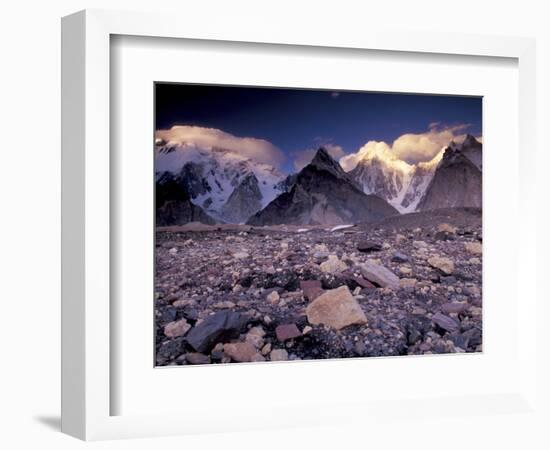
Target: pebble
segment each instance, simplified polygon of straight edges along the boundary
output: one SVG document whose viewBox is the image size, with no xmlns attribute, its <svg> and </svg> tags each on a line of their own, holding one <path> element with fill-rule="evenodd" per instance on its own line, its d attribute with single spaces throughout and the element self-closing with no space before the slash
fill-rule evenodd
<svg viewBox="0 0 550 450">
<path fill-rule="evenodd" d="M 433 267 L 438 269 L 445 274 L 449 275 L 453 273 L 455 268 L 452 260 L 448 258 L 444 257 L 435 256 L 428 259 L 428 264 Z"/>
<path fill-rule="evenodd" d="M 164 333 L 166 337 L 173 338 L 183 336 L 191 329 L 191 325 L 184 319 L 168 323 L 164 328 Z"/>
<path fill-rule="evenodd" d="M 288 352 L 284 349 L 273 349 L 270 354 L 270 357 L 271 361 L 287 361 L 288 359 Z"/>
<path fill-rule="evenodd" d="M 186 362 L 193 365 L 202 364 L 210 364 L 210 357 L 201 353 L 186 353 L 185 358 Z"/>
<path fill-rule="evenodd" d="M 332 274 L 339 274 L 347 269 L 347 265 L 343 262 L 335 255 L 329 255 L 328 260 L 320 264 L 320 268 L 322 272 Z"/>
<path fill-rule="evenodd" d="M 302 334 L 296 324 L 291 324 L 283 324 L 276 327 L 275 332 L 278 340 L 281 342 L 287 341 L 287 340 L 296 338 L 301 336 Z"/>
<path fill-rule="evenodd" d="M 278 303 L 280 299 L 280 297 L 277 291 L 272 291 L 271 293 L 266 296 L 267 300 L 272 304 Z"/>
<path fill-rule="evenodd" d="M 392 258 L 392 262 L 396 262 L 401 263 L 408 262 L 410 258 L 405 254 L 401 252 L 397 251 L 393 253 Z"/>
<path fill-rule="evenodd" d="M 390 287 L 395 289 L 399 287 L 399 278 L 395 274 L 385 267 L 381 265 L 375 264 L 369 261 L 367 261 L 359 266 L 362 274 L 365 278 L 371 282 L 376 284 L 382 287 Z"/>
<path fill-rule="evenodd" d="M 479 242 L 466 242 L 464 245 L 466 250 L 471 253 L 477 255 L 481 255 L 482 253 L 482 244 Z"/>
<path fill-rule="evenodd" d="M 236 343 L 228 343 L 224 344 L 224 353 L 234 361 L 239 362 L 252 362 L 265 360 L 262 355 L 258 353 L 257 349 L 251 344 L 247 342 L 238 342 Z"/>
</svg>

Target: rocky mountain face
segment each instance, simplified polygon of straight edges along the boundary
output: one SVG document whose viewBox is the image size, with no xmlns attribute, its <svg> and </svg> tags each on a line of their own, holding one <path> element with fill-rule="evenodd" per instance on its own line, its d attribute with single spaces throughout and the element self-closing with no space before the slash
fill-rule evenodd
<svg viewBox="0 0 550 450">
<path fill-rule="evenodd" d="M 263 209 L 252 216 L 247 223 L 254 225 L 294 224 L 301 225 L 326 224 L 338 225 L 359 222 L 372 222 L 398 213 L 398 211 L 378 196 L 365 194 L 354 179 L 333 159 L 323 147 L 317 151 L 313 161 L 298 173 L 290 190 L 280 195 Z"/>
<path fill-rule="evenodd" d="M 285 176 L 269 165 L 258 163 L 234 152 L 219 148 L 202 148 L 183 142 L 166 142 L 158 139 L 155 150 L 155 167 L 157 183 L 168 174 L 188 193 L 192 203 L 200 207 L 210 216 L 219 222 L 241 223 L 245 221 L 249 216 L 265 206 L 285 189 Z M 246 193 L 252 195 L 246 202 L 244 198 Z"/>
<path fill-rule="evenodd" d="M 446 148 L 442 160 L 438 165 L 434 175 L 418 205 L 417 210 L 424 211 L 442 208 L 463 207 L 472 207 L 481 208 L 482 204 L 482 144 L 469 134 L 461 145 L 452 143 Z"/>
<path fill-rule="evenodd" d="M 259 188 L 259 181 L 253 173 L 249 173 L 242 179 L 240 183 L 233 191 L 226 202 L 222 207 L 221 214 L 225 219 L 231 223 L 244 223 L 252 215 L 262 208 L 262 194 Z"/>
<path fill-rule="evenodd" d="M 414 211 L 433 175 L 444 151 L 436 155 L 432 160 L 415 164 L 410 164 L 398 159 L 393 155 L 375 148 L 371 148 L 361 154 L 356 166 L 348 173 L 351 178 L 362 187 L 363 192 L 379 196 L 388 202 L 400 212 L 405 213 Z"/>
<path fill-rule="evenodd" d="M 172 175 L 166 174 L 157 181 L 156 190 L 156 226 L 182 225 L 191 222 L 201 222 L 205 224 L 214 224 L 215 222 L 202 208 L 192 203 L 189 195 L 180 183 Z"/>
<path fill-rule="evenodd" d="M 418 204 L 426 191 L 427 188 L 433 177 L 437 167 L 443 155 L 444 149 L 431 160 L 426 162 L 421 162 L 413 166 L 410 175 L 410 180 L 400 203 L 401 212 L 406 213 L 414 212 L 417 208 Z"/>
</svg>

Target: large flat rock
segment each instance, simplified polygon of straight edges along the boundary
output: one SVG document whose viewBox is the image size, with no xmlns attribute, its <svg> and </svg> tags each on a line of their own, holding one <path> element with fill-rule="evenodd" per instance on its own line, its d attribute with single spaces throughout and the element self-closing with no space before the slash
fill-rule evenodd
<svg viewBox="0 0 550 450">
<path fill-rule="evenodd" d="M 307 318 L 310 323 L 314 325 L 323 324 L 338 330 L 353 324 L 367 324 L 367 319 L 361 307 L 351 294 L 347 286 L 341 286 L 341 287 L 327 291 L 310 303 L 306 309 Z"/>
</svg>

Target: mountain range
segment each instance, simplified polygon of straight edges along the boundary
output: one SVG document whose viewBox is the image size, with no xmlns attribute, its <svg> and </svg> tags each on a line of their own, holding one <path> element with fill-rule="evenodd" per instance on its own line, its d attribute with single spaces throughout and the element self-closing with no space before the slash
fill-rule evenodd
<svg viewBox="0 0 550 450">
<path fill-rule="evenodd" d="M 263 208 L 285 190 L 285 182 L 287 177 L 268 164 L 258 163 L 235 152 L 221 148 L 201 148 L 187 143 L 168 143 L 158 139 L 155 146 L 155 158 L 156 186 L 162 185 L 166 180 L 167 174 L 186 191 L 192 203 L 203 209 L 205 213 L 220 222 L 243 223 L 254 213 Z"/>
<path fill-rule="evenodd" d="M 289 191 L 280 195 L 265 207 L 250 218 L 247 223 L 253 225 L 295 224 L 300 225 L 330 224 L 334 225 L 358 222 L 373 222 L 398 213 L 399 212 L 383 199 L 375 195 L 367 195 L 354 180 L 329 154 L 324 148 L 319 148 L 312 161 L 298 173 Z"/>
<path fill-rule="evenodd" d="M 195 221 L 206 223 L 246 223 L 254 225 L 295 224 L 299 225 L 328 224 L 334 225 L 361 222 L 372 222 L 396 214 L 450 207 L 468 206 L 481 207 L 482 144 L 469 134 L 460 145 L 452 141 L 429 161 L 411 164 L 397 158 L 392 153 L 376 147 L 358 151 L 356 167 L 346 173 L 324 148 L 319 149 L 310 163 L 297 173 L 286 176 L 270 165 L 256 162 L 235 152 L 220 148 L 202 148 L 183 142 L 168 142 L 158 139 L 155 145 L 155 160 L 157 200 L 157 225 L 172 225 Z"/>
</svg>

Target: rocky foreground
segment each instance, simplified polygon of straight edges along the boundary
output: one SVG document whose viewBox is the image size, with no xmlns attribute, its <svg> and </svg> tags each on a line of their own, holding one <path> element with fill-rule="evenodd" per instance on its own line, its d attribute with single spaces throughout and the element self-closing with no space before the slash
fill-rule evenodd
<svg viewBox="0 0 550 450">
<path fill-rule="evenodd" d="M 273 227 L 188 225 L 180 227 L 158 228 L 156 239 L 156 365 L 175 365 L 317 359 L 422 354 L 478 352 L 482 350 L 482 234 L 480 210 L 464 208 L 412 214 L 387 219 L 375 225 L 339 227 L 315 227 L 281 226 Z"/>
</svg>

